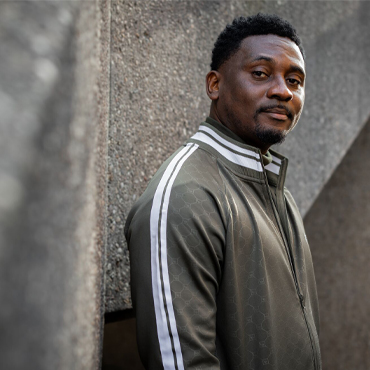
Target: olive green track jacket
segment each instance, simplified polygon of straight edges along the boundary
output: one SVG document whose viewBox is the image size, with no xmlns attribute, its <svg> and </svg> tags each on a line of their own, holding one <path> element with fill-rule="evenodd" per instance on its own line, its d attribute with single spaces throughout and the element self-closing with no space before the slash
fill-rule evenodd
<svg viewBox="0 0 370 370">
<path fill-rule="evenodd" d="M 155 369 L 290 370 L 320 370 L 321 364 L 318 336 L 319 317 L 317 295 L 312 260 L 301 217 L 292 196 L 284 186 L 288 160 L 271 149 L 265 157 L 257 149 L 244 144 L 238 137 L 222 125 L 209 118 L 200 127 L 198 132 L 167 160 L 154 176 L 145 192 L 130 211 L 125 228 L 131 258 L 131 284 L 133 305 L 136 312 L 138 345 L 141 358 L 146 369 Z"/>
</svg>

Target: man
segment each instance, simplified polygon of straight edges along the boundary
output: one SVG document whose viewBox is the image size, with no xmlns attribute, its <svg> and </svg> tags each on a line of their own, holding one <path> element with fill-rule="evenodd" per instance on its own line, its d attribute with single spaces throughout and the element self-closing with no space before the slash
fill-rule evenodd
<svg viewBox="0 0 370 370">
<path fill-rule="evenodd" d="M 268 148 L 284 139 L 297 123 L 304 103 L 305 71 L 304 54 L 300 39 L 290 24 L 279 17 L 259 14 L 251 17 L 235 19 L 218 37 L 213 52 L 211 69 L 206 78 L 207 93 L 212 102 L 209 116 L 192 138 L 163 164 L 129 214 L 125 231 L 131 258 L 132 300 L 136 311 L 139 352 L 146 369 L 234 369 L 307 370 L 321 369 L 318 335 L 318 303 L 311 256 L 302 221 L 292 196 L 284 187 L 288 159 Z"/>
</svg>

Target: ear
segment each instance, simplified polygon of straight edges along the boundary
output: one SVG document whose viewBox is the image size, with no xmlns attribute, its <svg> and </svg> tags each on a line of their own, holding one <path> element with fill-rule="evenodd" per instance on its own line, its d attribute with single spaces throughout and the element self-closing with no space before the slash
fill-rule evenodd
<svg viewBox="0 0 370 370">
<path fill-rule="evenodd" d="M 221 76 L 221 75 L 218 71 L 212 70 L 206 75 L 206 90 L 208 97 L 212 100 L 217 100 L 219 97 L 219 87 Z"/>
</svg>

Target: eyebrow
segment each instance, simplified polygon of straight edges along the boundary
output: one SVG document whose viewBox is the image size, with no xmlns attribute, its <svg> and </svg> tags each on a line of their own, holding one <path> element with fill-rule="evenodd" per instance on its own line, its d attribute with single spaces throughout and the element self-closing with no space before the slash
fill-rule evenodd
<svg viewBox="0 0 370 370">
<path fill-rule="evenodd" d="M 276 62 L 273 58 L 265 56 L 258 56 L 251 61 L 253 62 L 263 60 L 269 62 L 273 64 L 276 64 Z M 293 72 L 296 72 L 300 73 L 304 76 L 306 76 L 305 71 L 300 67 L 296 65 L 291 64 L 290 66 L 290 70 Z"/>
<path fill-rule="evenodd" d="M 251 61 L 253 62 L 263 60 L 270 62 L 274 64 L 276 64 L 275 60 L 270 57 L 264 56 L 259 56 L 255 58 Z"/>
</svg>

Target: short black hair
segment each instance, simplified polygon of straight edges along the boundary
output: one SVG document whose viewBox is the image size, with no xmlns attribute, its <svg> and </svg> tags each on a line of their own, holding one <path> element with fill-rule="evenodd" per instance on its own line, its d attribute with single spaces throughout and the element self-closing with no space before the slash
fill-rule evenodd
<svg viewBox="0 0 370 370">
<path fill-rule="evenodd" d="M 212 52 L 211 70 L 218 70 L 221 66 L 226 61 L 239 50 L 242 41 L 249 36 L 273 34 L 282 37 L 286 37 L 292 40 L 299 48 L 305 60 L 305 55 L 301 40 L 293 26 L 287 21 L 276 15 L 272 15 L 259 13 L 257 14 L 246 18 L 242 16 L 233 20 L 232 24 L 228 24 L 218 37 L 214 45 L 214 48 Z"/>
</svg>

